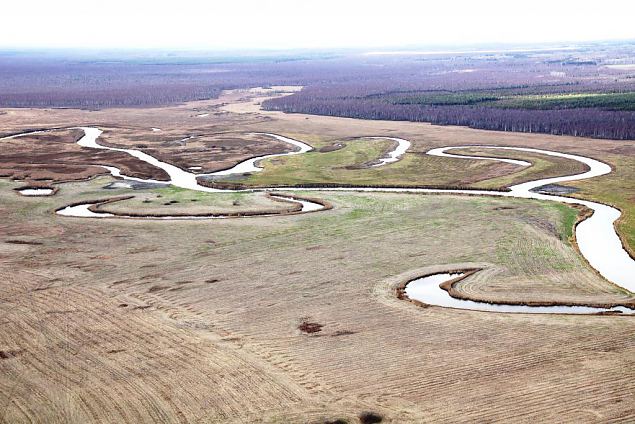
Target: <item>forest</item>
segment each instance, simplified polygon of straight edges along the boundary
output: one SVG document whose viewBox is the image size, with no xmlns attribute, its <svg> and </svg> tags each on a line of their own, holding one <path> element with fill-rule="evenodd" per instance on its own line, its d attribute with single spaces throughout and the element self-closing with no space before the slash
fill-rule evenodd
<svg viewBox="0 0 635 424">
<path fill-rule="evenodd" d="M 472 106 L 468 104 L 444 105 L 430 105 L 415 103 L 395 103 L 380 97 L 368 98 L 314 98 L 306 97 L 306 93 L 298 93 L 291 96 L 267 101 L 263 104 L 266 109 L 297 113 L 302 113 L 368 119 L 417 121 L 443 125 L 460 125 L 479 129 L 580 136 L 596 138 L 619 139 L 635 139 L 635 112 L 607 110 L 597 107 L 551 109 L 531 108 L 501 108 L 489 106 Z"/>
<path fill-rule="evenodd" d="M 177 53 L 138 57 L 129 52 L 105 56 L 68 53 L 43 55 L 27 52 L 0 52 L 0 107 L 65 107 L 91 109 L 126 106 L 131 107 L 157 106 L 218 97 L 222 90 L 274 85 L 301 85 L 304 89 L 290 96 L 269 100 L 262 104 L 266 110 L 371 119 L 404 120 L 446 125 L 462 125 L 481 129 L 559 134 L 614 139 L 635 139 L 635 69 L 627 65 L 635 62 L 635 43 L 618 43 L 599 43 L 572 48 L 521 52 L 413 54 L 370 54 L 366 52 L 339 51 L 308 54 L 301 52 L 270 53 L 259 55 L 225 56 L 200 52 L 195 54 Z"/>
<path fill-rule="evenodd" d="M 458 57 L 430 57 L 420 58 L 406 57 L 369 61 L 380 68 L 357 74 L 346 83 L 329 81 L 310 85 L 291 96 L 269 100 L 263 103 L 264 109 L 295 113 L 302 113 L 368 119 L 419 121 L 442 125 L 460 125 L 480 129 L 579 136 L 612 139 L 635 139 L 635 70 L 616 70 L 611 64 L 635 61 L 635 45 L 628 49 L 623 46 L 619 49 L 584 48 L 577 51 L 555 51 L 548 54 L 512 54 L 462 55 Z"/>
</svg>

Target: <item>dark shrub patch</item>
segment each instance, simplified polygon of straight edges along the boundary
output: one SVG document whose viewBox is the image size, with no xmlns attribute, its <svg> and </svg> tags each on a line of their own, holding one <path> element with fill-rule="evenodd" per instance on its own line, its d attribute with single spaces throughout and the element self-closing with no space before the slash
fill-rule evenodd
<svg viewBox="0 0 635 424">
<path fill-rule="evenodd" d="M 308 334 L 320 332 L 323 326 L 322 324 L 311 322 L 304 320 L 298 327 L 299 330 L 303 332 Z"/>
<path fill-rule="evenodd" d="M 21 352 L 21 350 L 0 350 L 0 359 L 9 359 L 18 356 Z"/>
<path fill-rule="evenodd" d="M 376 413 L 372 412 L 363 412 L 359 415 L 359 419 L 362 424 L 370 424 L 379 423 L 383 421 L 383 417 L 380 415 Z"/>
</svg>

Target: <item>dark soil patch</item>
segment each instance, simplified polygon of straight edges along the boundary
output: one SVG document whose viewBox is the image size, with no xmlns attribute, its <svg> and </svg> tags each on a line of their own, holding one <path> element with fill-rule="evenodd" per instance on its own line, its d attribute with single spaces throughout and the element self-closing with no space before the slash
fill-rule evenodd
<svg viewBox="0 0 635 424">
<path fill-rule="evenodd" d="M 346 145 L 345 143 L 337 142 L 330 145 L 321 147 L 318 151 L 321 153 L 325 153 L 339 150 L 347 146 Z"/>
<path fill-rule="evenodd" d="M 355 331 L 345 330 L 338 330 L 332 334 L 332 337 L 336 337 L 349 335 L 356 334 L 356 332 Z"/>
<path fill-rule="evenodd" d="M 13 358 L 17 356 L 22 353 L 22 350 L 0 350 L 0 359 L 8 359 Z"/>
<path fill-rule="evenodd" d="M 307 334 L 310 334 L 320 332 L 323 326 L 322 324 L 311 322 L 304 320 L 298 327 L 299 330 Z"/>
<path fill-rule="evenodd" d="M 362 412 L 358 417 L 361 423 L 364 424 L 370 424 L 379 423 L 383 421 L 383 417 L 380 415 L 376 413 L 372 412 Z"/>
<path fill-rule="evenodd" d="M 17 240 L 7 240 L 4 242 L 9 244 L 26 245 L 41 245 L 44 243 L 35 241 Z"/>
</svg>

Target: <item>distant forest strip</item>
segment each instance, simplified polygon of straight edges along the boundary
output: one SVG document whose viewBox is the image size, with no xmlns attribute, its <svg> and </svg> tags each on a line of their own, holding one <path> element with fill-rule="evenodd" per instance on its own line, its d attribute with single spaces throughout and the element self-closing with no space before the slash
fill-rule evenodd
<svg viewBox="0 0 635 424">
<path fill-rule="evenodd" d="M 15 54 L 0 51 L 0 107 L 34 108 L 51 107 L 91 109 L 99 109 L 115 107 L 146 107 L 170 105 L 191 101 L 217 98 L 223 90 L 275 85 L 304 85 L 323 80 L 330 72 L 317 63 L 293 61 L 286 58 L 240 58 L 214 59 L 178 57 L 138 58 L 132 54 L 105 59 L 70 56 L 41 56 L 35 53 Z"/>
<path fill-rule="evenodd" d="M 409 95 L 387 96 L 386 100 L 393 104 L 415 104 L 432 106 L 451 105 L 478 105 L 497 108 L 535 109 L 548 110 L 560 109 L 593 108 L 616 111 L 635 111 L 635 92 L 617 93 L 572 93 L 550 94 L 535 94 L 531 95 L 498 93 L 494 91 L 479 91 L 469 92 L 434 92 L 414 93 Z"/>
<path fill-rule="evenodd" d="M 615 63 L 635 63 L 635 42 L 580 46 L 577 50 L 454 55 L 412 56 L 370 56 L 358 53 L 294 53 L 231 57 L 203 53 L 195 54 L 159 52 L 74 53 L 0 52 L 0 107 L 63 107 L 88 109 L 159 106 L 215 98 L 226 89 L 290 85 L 304 86 L 303 90 L 290 96 L 263 102 L 263 107 L 270 110 L 356 118 L 417 121 L 445 125 L 461 125 L 481 129 L 556 134 L 614 139 L 635 139 L 635 70 L 612 68 Z"/>
<path fill-rule="evenodd" d="M 104 89 L 68 88 L 57 90 L 14 93 L 0 93 L 0 104 L 4 107 L 15 107 L 19 108 L 30 107 L 35 108 L 58 107 L 85 109 L 96 109 L 112 107 L 135 107 L 169 105 L 188 101 L 215 98 L 220 94 L 221 90 L 214 87 L 203 87 L 188 85 L 164 85 L 154 84 L 136 86 L 125 88 Z"/>
<path fill-rule="evenodd" d="M 564 102 L 537 101 L 520 99 L 511 101 L 503 100 L 501 104 L 496 104 L 492 98 L 475 101 L 464 98 L 465 104 L 428 104 L 424 101 L 391 101 L 391 96 L 367 98 L 312 98 L 301 92 L 290 96 L 262 102 L 265 109 L 294 113 L 301 113 L 378 120 L 400 120 L 431 123 L 441 125 L 458 125 L 481 129 L 518 132 L 541 133 L 612 139 L 635 139 L 635 100 L 624 103 L 617 103 L 620 109 L 616 110 L 602 109 L 599 104 L 606 108 L 607 103 L 580 102 L 576 105 Z"/>
</svg>

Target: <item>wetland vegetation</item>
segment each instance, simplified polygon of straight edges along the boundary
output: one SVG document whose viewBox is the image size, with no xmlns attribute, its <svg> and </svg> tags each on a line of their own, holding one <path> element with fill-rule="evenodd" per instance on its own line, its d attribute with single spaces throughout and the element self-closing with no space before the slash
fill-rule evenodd
<svg viewBox="0 0 635 424">
<path fill-rule="evenodd" d="M 618 421 L 632 418 L 634 294 L 601 276 L 585 258 L 585 245 L 574 225 L 590 212 L 556 195 L 613 205 L 623 212 L 615 227 L 632 254 L 635 236 L 632 69 L 609 67 L 633 49 L 627 42 L 618 46 L 588 46 L 562 51 L 383 57 L 347 52 L 299 58 L 164 58 L 97 63 L 70 57 L 45 59 L 36 66 L 29 54 L 1 58 L 0 135 L 0 213 L 0 325 L 0 422 L 303 422 Z M 610 166 L 610 172 L 580 181 L 556 181 L 550 195 L 516 199 L 518 184 L 590 171 L 582 162 L 529 150 L 504 150 L 499 147 L 543 149 L 594 159 Z M 443 300 L 410 302 L 402 294 L 410 281 L 459 271 L 467 274 L 449 284 L 430 286 Z M 328 206 L 315 213 L 297 213 L 302 205 L 276 201 L 261 190 L 284 193 L 319 200 Z M 109 219 L 93 219 L 55 214 L 69 205 L 94 206 Z M 393 162 L 380 163 L 396 146 L 395 137 L 409 141 L 408 149 Z M 465 188 L 470 192 L 397 192 L 407 187 Z M 188 219 L 198 214 L 251 215 L 250 219 Z M 93 128 L 94 143 L 81 142 L 81 127 Z M 21 196 L 24 189 L 50 190 L 47 196 Z M 241 163 L 250 165 L 238 173 L 215 173 Z M 464 124 L 496 131 L 422 123 Z M 372 185 L 396 192 L 363 191 Z M 253 164 L 250 157 L 277 154 Z M 573 304 L 583 314 L 566 315 Z M 431 156 L 433 150 L 446 150 L 447 156 Z"/>
</svg>

